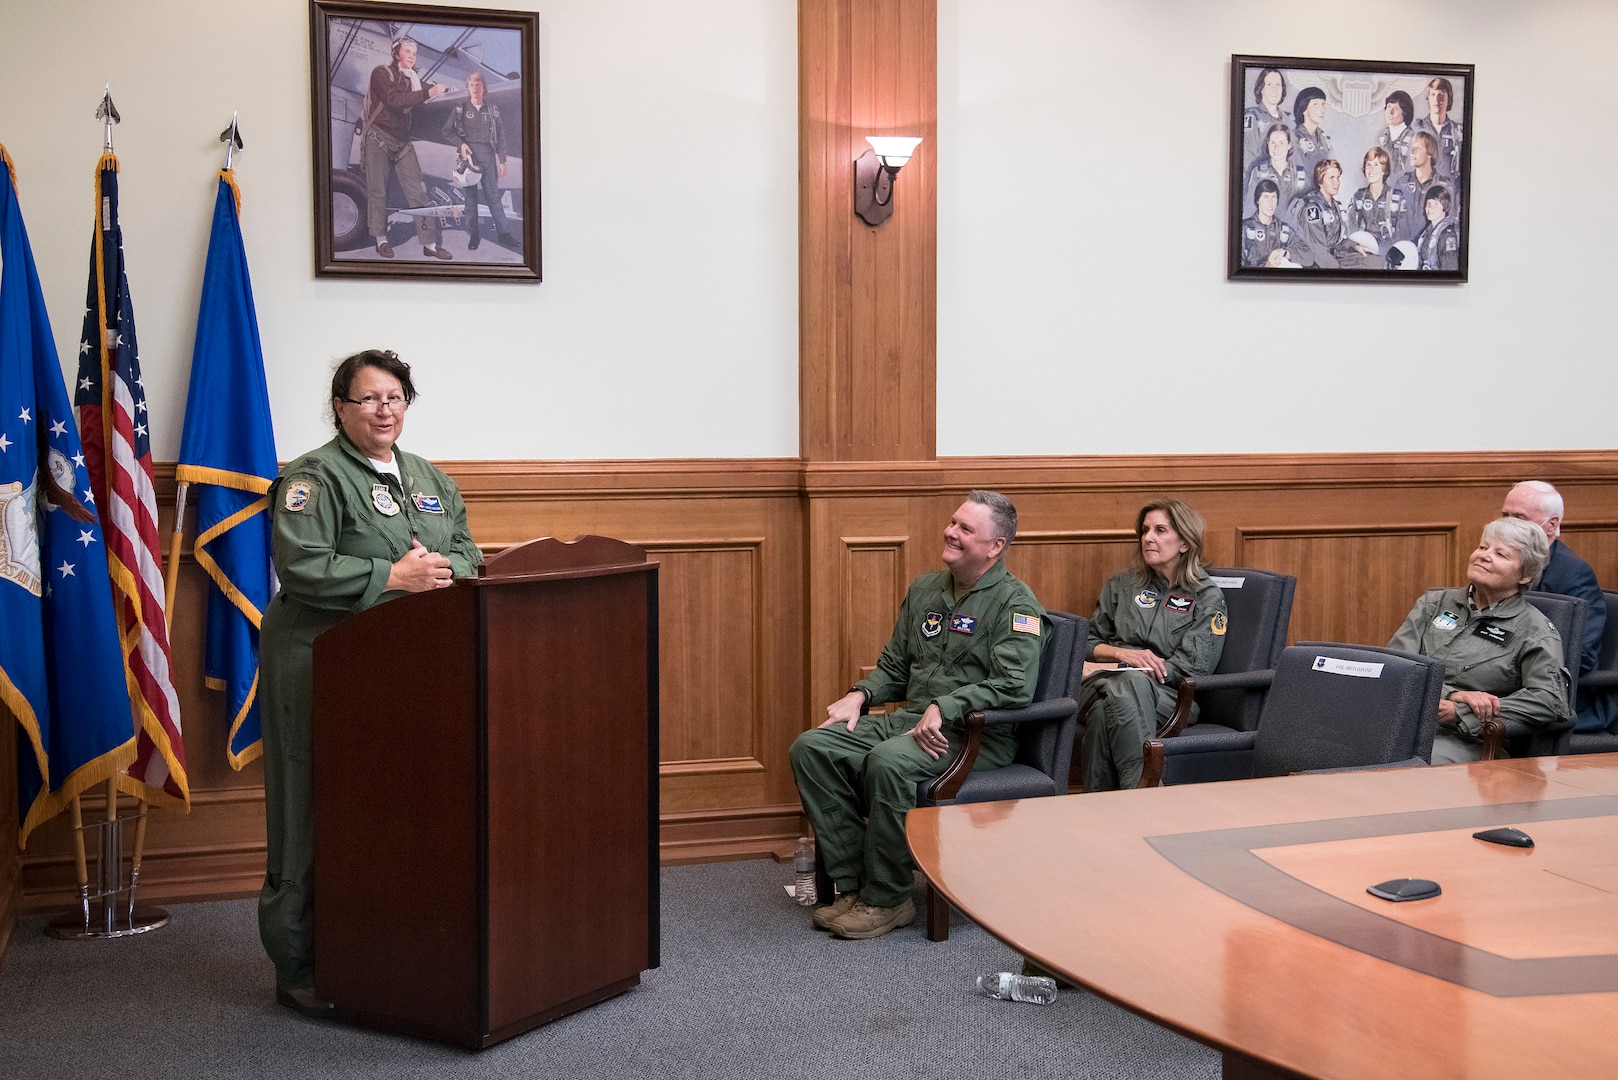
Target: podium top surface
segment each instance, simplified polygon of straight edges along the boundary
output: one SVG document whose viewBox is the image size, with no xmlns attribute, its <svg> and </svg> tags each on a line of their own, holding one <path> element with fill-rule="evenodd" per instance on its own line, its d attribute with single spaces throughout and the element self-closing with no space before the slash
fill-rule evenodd
<svg viewBox="0 0 1618 1080">
<path fill-rule="evenodd" d="M 483 584 L 550 578 L 580 577 L 643 571 L 655 568 L 657 563 L 648 559 L 645 550 L 621 540 L 595 535 L 583 535 L 570 542 L 550 537 L 535 539 L 510 548 L 489 559 L 482 565 L 476 583 Z"/>
</svg>

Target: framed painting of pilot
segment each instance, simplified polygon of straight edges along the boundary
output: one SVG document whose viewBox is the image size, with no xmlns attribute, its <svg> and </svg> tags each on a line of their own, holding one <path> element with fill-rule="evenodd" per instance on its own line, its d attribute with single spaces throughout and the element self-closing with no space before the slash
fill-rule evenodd
<svg viewBox="0 0 1618 1080">
<path fill-rule="evenodd" d="M 541 271 L 538 17 L 537 13 L 417 5 L 310 0 L 316 274 L 322 276 L 540 281 Z"/>
<path fill-rule="evenodd" d="M 1474 67 L 1470 65 L 1310 59 L 1236 54 L 1231 61 L 1231 93 L 1228 230 L 1228 278 L 1235 280 L 1361 280 L 1397 282 L 1466 282 L 1469 262 L 1471 151 L 1473 134 Z"/>
</svg>

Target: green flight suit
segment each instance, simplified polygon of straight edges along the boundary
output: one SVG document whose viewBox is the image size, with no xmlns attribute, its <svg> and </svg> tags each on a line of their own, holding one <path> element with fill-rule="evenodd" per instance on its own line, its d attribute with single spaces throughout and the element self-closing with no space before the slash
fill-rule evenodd
<svg viewBox="0 0 1618 1080">
<path fill-rule="evenodd" d="M 912 893 L 915 866 L 904 835 L 904 816 L 915 804 L 917 782 L 943 772 L 961 751 L 966 713 L 977 710 L 1019 707 L 1032 701 L 1049 620 L 1031 590 L 1006 570 L 1003 561 L 993 565 L 958 602 L 948 570 L 924 574 L 910 586 L 892 634 L 872 674 L 857 684 L 872 705 L 902 700 L 905 708 L 883 716 L 862 716 L 851 733 L 843 724 L 808 729 L 794 741 L 789 754 L 804 810 L 814 829 L 823 865 L 843 893 L 858 889 L 866 904 L 894 908 Z M 949 750 L 932 760 L 907 733 L 933 703 L 939 706 Z M 1015 757 L 1016 737 L 1006 728 L 986 728 L 975 769 L 1001 768 Z"/>
<path fill-rule="evenodd" d="M 1446 700 L 1456 691 L 1481 691 L 1500 697 L 1500 715 L 1535 725 L 1571 719 L 1570 676 L 1563 664 L 1563 646 L 1558 630 L 1519 593 L 1480 610 L 1473 606 L 1469 588 L 1429 589 L 1418 601 L 1388 647 L 1441 660 L 1446 668 L 1442 694 Z M 1432 764 L 1480 760 L 1482 723 L 1464 702 L 1455 701 L 1456 724 L 1441 726 L 1434 742 Z"/>
<path fill-rule="evenodd" d="M 468 530 L 464 505 L 454 482 L 425 460 L 393 448 L 403 482 L 376 471 L 361 451 L 342 435 L 287 465 L 269 493 L 274 565 L 281 586 L 264 615 L 260 632 L 261 702 L 268 858 L 266 879 L 259 902 L 260 934 L 284 990 L 313 985 L 313 884 L 311 740 L 312 646 L 315 637 L 347 616 L 406 593 L 385 590 L 392 564 L 408 552 L 412 538 L 450 559 L 455 577 L 473 577 L 482 558 Z M 389 689 L 388 672 L 354 673 L 377 682 L 381 706 Z M 401 664 L 426 643 L 399 642 Z"/>
<path fill-rule="evenodd" d="M 1126 570 L 1105 582 L 1091 626 L 1086 655 L 1093 659 L 1096 645 L 1149 650 L 1166 661 L 1165 680 L 1160 684 L 1148 673 L 1137 670 L 1103 671 L 1085 680 L 1080 693 L 1085 791 L 1125 789 L 1139 787 L 1145 741 L 1155 736 L 1159 719 L 1173 714 L 1176 684 L 1183 675 L 1202 676 L 1212 673 L 1222 654 L 1227 626 L 1227 611 L 1223 591 L 1205 574 L 1192 591 L 1171 585 L 1159 575 L 1144 582 L 1134 570 Z"/>
</svg>

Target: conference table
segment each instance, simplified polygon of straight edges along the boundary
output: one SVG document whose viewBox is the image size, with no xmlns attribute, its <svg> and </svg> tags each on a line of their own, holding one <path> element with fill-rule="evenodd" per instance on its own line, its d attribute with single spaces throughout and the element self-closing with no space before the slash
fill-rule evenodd
<svg viewBox="0 0 1618 1080">
<path fill-rule="evenodd" d="M 999 939 L 1080 987 L 1224 1053 L 1224 1077 L 1618 1078 L 1618 753 L 1260 779 L 916 809 L 907 816 L 908 840 L 922 870 L 951 903 Z M 1407 877 L 1436 881 L 1443 892 L 1433 899 L 1391 903 L 1366 893 L 1369 886 Z M 1474 831 L 1514 825 L 1535 840 L 1532 848 L 1510 848 L 1472 838 Z"/>
</svg>

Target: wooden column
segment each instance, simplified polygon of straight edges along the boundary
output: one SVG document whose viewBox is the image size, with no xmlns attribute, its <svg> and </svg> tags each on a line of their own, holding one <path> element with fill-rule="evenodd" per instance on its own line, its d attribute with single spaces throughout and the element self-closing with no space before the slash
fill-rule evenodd
<svg viewBox="0 0 1618 1080">
<path fill-rule="evenodd" d="M 800 0 L 800 439 L 802 456 L 809 462 L 933 460 L 936 452 L 936 205 L 937 0 Z M 893 216 L 879 227 L 868 226 L 853 213 L 854 161 L 868 148 L 867 135 L 919 135 L 923 141 L 896 181 Z"/>
</svg>

